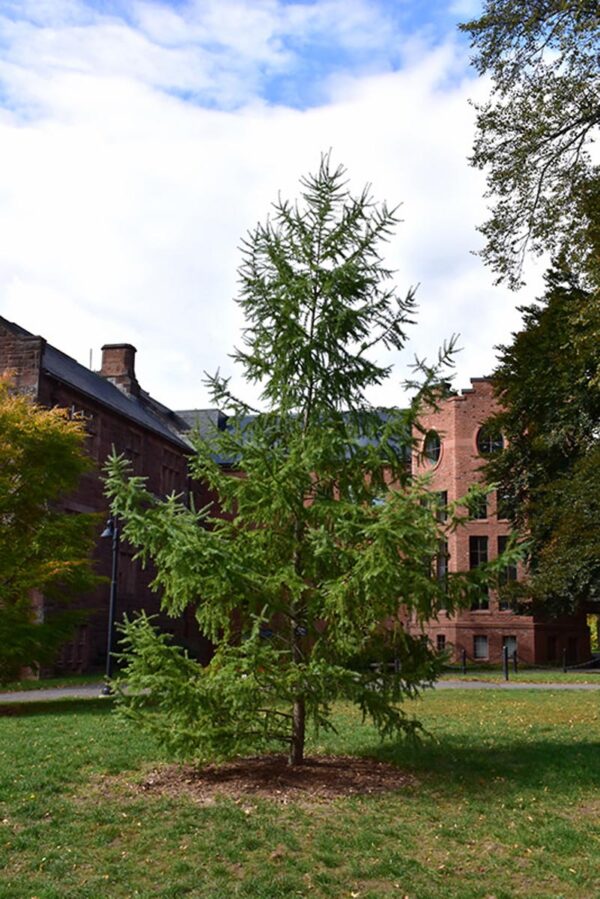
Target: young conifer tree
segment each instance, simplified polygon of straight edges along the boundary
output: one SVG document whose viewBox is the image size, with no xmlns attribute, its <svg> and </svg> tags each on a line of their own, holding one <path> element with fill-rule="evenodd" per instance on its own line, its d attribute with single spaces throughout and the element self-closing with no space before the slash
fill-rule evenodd
<svg viewBox="0 0 600 899">
<path fill-rule="evenodd" d="M 373 202 L 367 189 L 352 197 L 342 168 L 333 168 L 326 155 L 316 175 L 303 179 L 300 203 L 279 200 L 266 224 L 259 224 L 244 243 L 239 303 L 247 319 L 242 347 L 233 354 L 249 381 L 261 385 L 264 411 L 257 412 L 231 395 L 227 380 L 210 378 L 215 402 L 230 411 L 227 428 L 198 441 L 193 476 L 208 483 L 216 503 L 196 512 L 174 496 L 160 503 L 145 490 L 142 478 L 128 478 L 126 460 L 113 458 L 107 483 L 114 513 L 123 517 L 126 537 L 157 567 L 156 586 L 163 591 L 163 607 L 174 616 L 193 603 L 200 627 L 216 646 L 212 662 L 202 669 L 142 618 L 126 624 L 124 630 L 126 694 L 120 700 L 124 712 L 151 727 L 178 756 L 206 760 L 287 746 L 291 765 L 303 762 L 306 721 L 327 727 L 333 698 L 354 701 L 385 737 L 417 728 L 400 703 L 436 677 L 439 660 L 424 641 L 410 637 L 399 623 L 400 605 L 420 619 L 432 618 L 442 607 L 451 609 L 469 589 L 467 580 L 457 575 L 445 584 L 430 575 L 443 535 L 435 500 L 424 481 L 410 477 L 411 436 L 419 413 L 416 399 L 407 410 L 373 408 L 367 392 L 390 377 L 391 367 L 375 360 L 376 350 L 401 350 L 414 312 L 413 291 L 400 298 L 379 253 L 398 221 L 395 211 Z M 428 371 L 419 395 L 430 401 L 435 394 L 436 372 Z"/>
</svg>

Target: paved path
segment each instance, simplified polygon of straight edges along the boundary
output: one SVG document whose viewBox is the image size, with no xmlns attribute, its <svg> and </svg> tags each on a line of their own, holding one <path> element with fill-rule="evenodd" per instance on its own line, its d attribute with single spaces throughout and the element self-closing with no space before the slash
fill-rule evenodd
<svg viewBox="0 0 600 899">
<path fill-rule="evenodd" d="M 561 691 L 586 690 L 600 690 L 600 676 L 597 684 L 573 683 L 529 683 L 509 681 L 487 681 L 448 679 L 444 679 L 437 682 L 435 689 L 462 689 L 473 690 L 477 689 L 494 690 L 557 690 Z M 101 681 L 97 683 L 80 686 L 0 693 L 0 705 L 12 703 L 21 703 L 70 699 L 87 699 L 99 697 L 103 685 Z"/>
<path fill-rule="evenodd" d="M 437 682 L 436 689 L 489 689 L 512 690 L 558 690 L 562 691 L 585 690 L 600 690 L 600 678 L 598 678 L 598 683 L 591 684 L 581 683 L 541 683 L 505 681 L 463 680 L 441 680 Z"/>
<path fill-rule="evenodd" d="M 34 702 L 56 700 L 72 698 L 75 699 L 85 699 L 94 698 L 100 696 L 103 685 L 102 681 L 97 683 L 79 686 L 6 692 L 0 692 L 0 705 L 8 703 L 13 703 Z"/>
</svg>

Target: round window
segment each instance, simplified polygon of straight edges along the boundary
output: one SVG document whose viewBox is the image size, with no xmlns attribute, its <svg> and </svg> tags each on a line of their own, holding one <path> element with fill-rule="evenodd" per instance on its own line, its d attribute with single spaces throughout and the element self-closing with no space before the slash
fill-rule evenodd
<svg viewBox="0 0 600 899">
<path fill-rule="evenodd" d="M 439 435 L 436 431 L 429 431 L 425 437 L 423 449 L 425 458 L 432 464 L 437 463 L 440 457 L 441 451 L 441 441 Z"/>
<path fill-rule="evenodd" d="M 479 453 L 483 455 L 488 455 L 500 452 L 504 447 L 504 440 L 502 434 L 498 431 L 484 426 L 477 432 L 476 442 Z"/>
</svg>

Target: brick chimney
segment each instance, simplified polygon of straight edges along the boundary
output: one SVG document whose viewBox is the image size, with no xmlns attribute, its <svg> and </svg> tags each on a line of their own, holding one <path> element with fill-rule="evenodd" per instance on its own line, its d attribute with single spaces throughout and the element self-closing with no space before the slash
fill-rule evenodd
<svg viewBox="0 0 600 899">
<path fill-rule="evenodd" d="M 132 344 L 107 344 L 102 347 L 102 361 L 101 368 L 99 373 L 113 383 L 127 395 L 139 396 L 140 387 L 135 375 L 135 357 L 136 349 Z"/>
</svg>

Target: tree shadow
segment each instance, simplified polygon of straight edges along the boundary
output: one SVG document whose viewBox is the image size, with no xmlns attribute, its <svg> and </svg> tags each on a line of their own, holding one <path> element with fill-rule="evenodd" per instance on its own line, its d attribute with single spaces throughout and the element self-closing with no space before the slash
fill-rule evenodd
<svg viewBox="0 0 600 899">
<path fill-rule="evenodd" d="M 0 702 L 0 717 L 27 717 L 62 714 L 73 714 L 91 716 L 98 716 L 105 715 L 111 712 L 113 708 L 113 697 L 96 697 L 81 699 L 70 698 L 4 703 Z"/>
<path fill-rule="evenodd" d="M 410 770 L 433 783 L 439 781 L 459 787 L 466 793 L 501 793 L 508 789 L 533 790 L 551 787 L 555 793 L 568 793 L 577 788 L 600 788 L 600 742 L 596 740 L 577 740 L 563 742 L 550 739 L 512 740 L 505 745 L 484 745 L 447 736 L 434 740 L 426 740 L 417 746 L 397 743 L 377 745 L 373 753 L 377 758 Z"/>
</svg>

